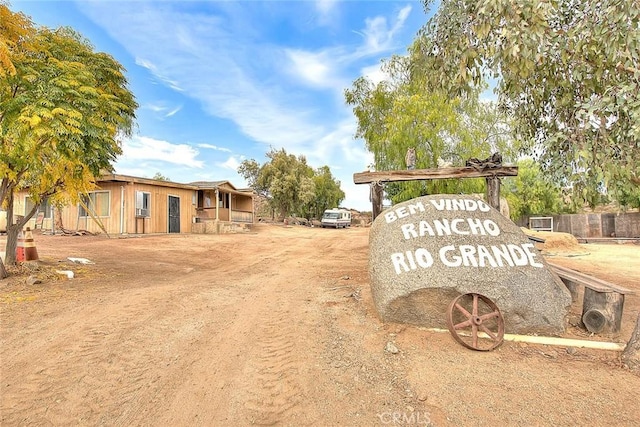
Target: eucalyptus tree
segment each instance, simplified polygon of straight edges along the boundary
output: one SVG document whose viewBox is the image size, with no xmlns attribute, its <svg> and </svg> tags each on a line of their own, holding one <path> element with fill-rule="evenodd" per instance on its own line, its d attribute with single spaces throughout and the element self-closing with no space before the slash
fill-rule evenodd
<svg viewBox="0 0 640 427">
<path fill-rule="evenodd" d="M 250 186 L 259 194 L 267 198 L 271 208 L 279 213 L 281 217 L 294 214 L 310 217 L 318 217 L 326 208 L 338 206 L 346 196 L 340 188 L 340 182 L 334 178 L 328 166 L 324 166 L 315 170 L 308 165 L 305 157 L 288 154 L 285 149 L 276 150 L 272 148 L 266 155 L 268 159 L 262 166 L 254 159 L 249 159 L 242 162 L 238 169 L 239 174 L 245 178 Z"/>
<path fill-rule="evenodd" d="M 510 217 L 514 220 L 527 216 L 541 214 L 552 214 L 571 211 L 571 206 L 564 201 L 562 188 L 558 185 L 548 181 L 545 177 L 543 172 L 539 164 L 530 158 L 526 158 L 518 161 L 518 175 L 509 179 L 504 181 L 505 197 L 509 206 Z"/>
<path fill-rule="evenodd" d="M 271 149 L 266 155 L 269 160 L 261 165 L 253 159 L 242 161 L 238 171 L 258 193 L 267 197 L 270 205 L 282 217 L 299 212 L 303 206 L 311 202 L 314 197 L 315 188 L 313 178 L 313 169 L 308 165 L 304 156 L 296 156 L 288 153 L 283 149 L 277 150 Z"/>
<path fill-rule="evenodd" d="M 345 198 L 345 193 L 340 187 L 340 181 L 333 176 L 329 167 L 325 165 L 315 170 L 313 175 L 314 189 L 314 195 L 313 200 L 304 207 L 304 215 L 309 218 L 320 218 L 325 210 L 338 207 Z"/>
<path fill-rule="evenodd" d="M 597 204 L 604 190 L 623 203 L 640 203 L 640 1 L 621 0 L 441 0 L 434 16 L 423 28 L 413 51 L 414 62 L 412 72 L 421 76 L 427 90 L 440 89 L 453 96 L 474 91 L 488 79 L 495 79 L 499 105 L 513 119 L 512 128 L 514 138 L 523 142 L 523 148 L 539 162 L 547 174 L 552 174 L 557 182 L 573 189 L 573 196 L 592 205 Z M 433 0 L 425 0 L 425 6 L 429 7 Z"/>
<path fill-rule="evenodd" d="M 413 55 L 421 50 L 413 46 L 408 56 L 393 56 L 381 65 L 387 77 L 377 84 L 365 77 L 359 77 L 345 93 L 346 102 L 352 106 L 358 123 L 355 137 L 363 139 L 366 147 L 374 156 L 374 167 L 379 170 L 404 169 L 407 149 L 415 148 L 417 169 L 435 168 L 445 163 L 462 167 L 468 158 L 486 157 L 493 152 L 501 151 L 506 160 L 511 158 L 512 148 L 508 122 L 491 102 L 481 102 L 479 96 L 484 86 L 461 96 L 451 96 L 443 89 L 424 87 L 428 82 L 422 73 L 415 73 L 414 66 L 417 60 Z M 400 202 L 425 194 L 441 193 L 482 192 L 484 180 L 439 180 L 426 183 L 416 181 L 387 184 L 385 189 L 388 197 L 394 202 Z"/>
</svg>

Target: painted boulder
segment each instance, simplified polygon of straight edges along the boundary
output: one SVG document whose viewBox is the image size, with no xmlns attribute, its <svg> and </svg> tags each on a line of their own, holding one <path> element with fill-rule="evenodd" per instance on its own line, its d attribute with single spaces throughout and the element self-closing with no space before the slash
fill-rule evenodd
<svg viewBox="0 0 640 427">
<path fill-rule="evenodd" d="M 396 205 L 380 214 L 373 223 L 370 233 L 370 252 L 369 267 L 373 300 L 382 321 L 414 324 L 429 327 L 445 327 L 448 304 L 458 295 L 466 293 L 479 293 L 493 300 L 502 312 L 507 333 L 560 333 L 564 331 L 566 314 L 571 301 L 570 292 L 549 269 L 543 257 L 519 227 L 483 201 L 472 196 L 458 195 L 435 195 L 422 197 Z"/>
</svg>

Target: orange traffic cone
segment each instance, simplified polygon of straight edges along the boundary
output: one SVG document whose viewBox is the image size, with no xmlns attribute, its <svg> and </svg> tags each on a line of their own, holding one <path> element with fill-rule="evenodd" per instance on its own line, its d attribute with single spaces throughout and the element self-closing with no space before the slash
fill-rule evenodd
<svg viewBox="0 0 640 427">
<path fill-rule="evenodd" d="M 21 262 L 25 261 L 25 253 L 24 236 L 22 230 L 20 230 L 18 235 L 16 249 L 16 262 Z"/>
<path fill-rule="evenodd" d="M 29 227 L 27 227 L 24 239 L 24 245 L 25 261 L 38 261 L 38 255 L 32 233 Z"/>
</svg>

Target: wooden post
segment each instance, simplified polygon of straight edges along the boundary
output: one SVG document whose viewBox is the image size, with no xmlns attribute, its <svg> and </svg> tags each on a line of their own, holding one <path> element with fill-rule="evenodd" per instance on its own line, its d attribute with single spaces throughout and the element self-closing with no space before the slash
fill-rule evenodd
<svg viewBox="0 0 640 427">
<path fill-rule="evenodd" d="M 500 212 L 500 182 L 499 178 L 495 177 L 486 177 L 486 195 L 487 203 L 494 208 Z"/>
<path fill-rule="evenodd" d="M 603 292 L 597 291 L 585 286 L 583 303 L 582 320 L 587 330 L 593 333 L 606 333 L 611 332 L 616 333 L 620 331 L 624 301 L 624 294 L 616 292 Z"/>
<path fill-rule="evenodd" d="M 580 284 L 577 282 L 567 279 L 561 278 L 561 280 L 570 292 L 572 300 L 572 304 L 578 300 L 579 288 Z"/>
<path fill-rule="evenodd" d="M 372 215 L 372 221 L 382 212 L 383 196 L 383 189 L 382 184 L 376 182 L 370 183 L 371 189 Z"/>
</svg>

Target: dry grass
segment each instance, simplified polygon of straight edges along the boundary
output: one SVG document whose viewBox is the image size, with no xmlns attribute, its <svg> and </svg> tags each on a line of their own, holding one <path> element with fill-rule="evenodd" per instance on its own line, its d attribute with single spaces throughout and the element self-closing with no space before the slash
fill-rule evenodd
<svg viewBox="0 0 640 427">
<path fill-rule="evenodd" d="M 588 253 L 579 243 L 575 237 L 568 233 L 557 232 L 535 231 L 525 228 L 521 228 L 526 235 L 538 237 L 545 240 L 545 242 L 541 244 L 536 244 L 536 247 L 541 250 L 544 254 L 548 255 L 561 254 L 566 256 L 573 255 L 583 255 Z"/>
</svg>

